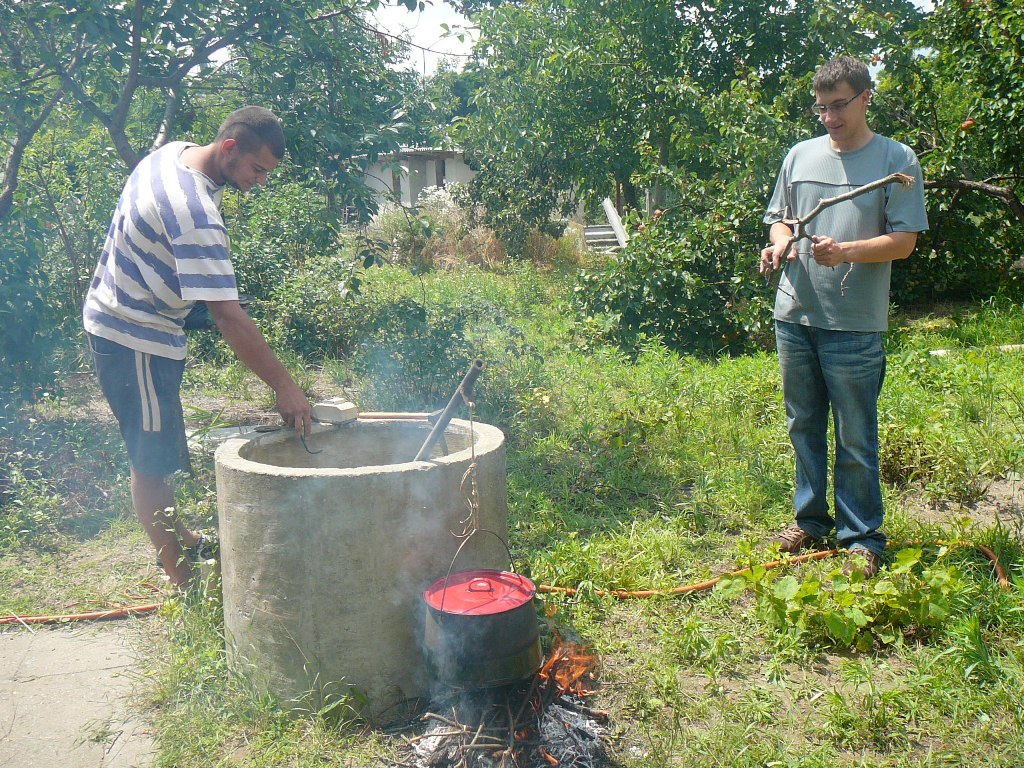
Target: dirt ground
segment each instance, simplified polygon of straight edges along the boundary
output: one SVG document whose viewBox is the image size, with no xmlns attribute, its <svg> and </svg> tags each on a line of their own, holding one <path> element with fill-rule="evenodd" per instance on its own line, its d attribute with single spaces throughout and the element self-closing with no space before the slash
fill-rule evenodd
<svg viewBox="0 0 1024 768">
<path fill-rule="evenodd" d="M 907 514 L 925 524 L 949 525 L 959 520 L 984 528 L 999 525 L 1019 538 L 1024 534 L 1024 482 L 1018 479 L 996 479 L 990 483 L 983 499 L 964 505 L 944 500 L 927 500 L 920 496 L 911 499 L 905 508 Z"/>
</svg>

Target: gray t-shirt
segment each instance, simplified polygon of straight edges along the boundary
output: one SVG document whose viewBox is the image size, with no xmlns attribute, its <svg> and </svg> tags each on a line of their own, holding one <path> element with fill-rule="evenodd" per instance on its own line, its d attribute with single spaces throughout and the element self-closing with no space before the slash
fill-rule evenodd
<svg viewBox="0 0 1024 768">
<path fill-rule="evenodd" d="M 771 225 L 785 218 L 795 218 L 807 215 L 822 199 L 834 197 L 899 171 L 914 177 L 915 183 L 909 190 L 897 182 L 824 209 L 805 227 L 809 234 L 829 236 L 839 242 L 871 238 L 891 231 L 920 232 L 928 229 L 920 164 L 911 148 L 877 133 L 864 147 L 848 153 L 834 150 L 827 135 L 804 141 L 793 147 L 784 161 L 764 222 Z M 833 330 L 874 332 L 887 329 L 891 262 L 842 264 L 832 268 L 818 265 L 811 255 L 811 242 L 805 238 L 797 243 L 798 259 L 786 263 L 776 296 L 774 316 L 777 320 Z"/>
</svg>

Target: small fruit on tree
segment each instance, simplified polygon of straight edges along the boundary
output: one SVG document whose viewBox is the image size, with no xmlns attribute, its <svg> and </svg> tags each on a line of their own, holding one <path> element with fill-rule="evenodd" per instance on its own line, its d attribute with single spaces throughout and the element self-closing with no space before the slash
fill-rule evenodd
<svg viewBox="0 0 1024 768">
<path fill-rule="evenodd" d="M 975 123 L 973 117 L 969 117 L 963 121 L 960 127 L 964 132 L 968 132 L 972 130 Z"/>
</svg>

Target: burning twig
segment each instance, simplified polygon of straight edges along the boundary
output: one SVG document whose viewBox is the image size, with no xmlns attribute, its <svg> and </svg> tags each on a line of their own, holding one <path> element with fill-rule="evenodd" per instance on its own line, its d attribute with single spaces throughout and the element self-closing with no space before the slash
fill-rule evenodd
<svg viewBox="0 0 1024 768">
<path fill-rule="evenodd" d="M 456 729 L 445 731 L 433 731 L 410 738 L 405 738 L 406 743 L 410 745 L 429 739 L 443 739 L 453 737 L 466 738 L 472 731 L 464 726 Z M 500 738 L 481 733 L 483 727 L 481 724 L 466 748 L 500 749 L 508 745 Z"/>
<path fill-rule="evenodd" d="M 448 725 L 456 729 L 464 730 L 463 726 L 457 722 L 448 719 L 438 714 L 432 712 L 428 712 L 423 715 L 422 720 L 426 721 L 432 719 Z"/>
<path fill-rule="evenodd" d="M 538 688 L 538 682 L 540 679 L 539 673 L 532 678 L 529 690 L 524 696 L 520 707 L 515 717 L 509 724 L 513 737 L 510 742 L 515 740 L 515 732 L 520 729 L 524 715 L 528 706 L 530 706 L 535 700 L 535 694 Z"/>
<path fill-rule="evenodd" d="M 413 753 L 411 765 L 417 768 L 548 768 L 554 764 L 563 768 L 596 768 L 603 763 L 602 724 L 609 721 L 607 713 L 587 707 L 581 700 L 592 688 L 596 656 L 580 646 L 562 643 L 554 649 L 540 672 L 519 686 L 452 692 L 450 716 L 427 711 L 420 719 L 427 724 L 427 732 L 406 741 Z"/>
<path fill-rule="evenodd" d="M 609 722 L 610 716 L 608 712 L 591 708 L 581 703 L 577 702 L 564 695 L 557 698 L 557 704 L 576 713 L 595 720 L 603 724 Z"/>
</svg>

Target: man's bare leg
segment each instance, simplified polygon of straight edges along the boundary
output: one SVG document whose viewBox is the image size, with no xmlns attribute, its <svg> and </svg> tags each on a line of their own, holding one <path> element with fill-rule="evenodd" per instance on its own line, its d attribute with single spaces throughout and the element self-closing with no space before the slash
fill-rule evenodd
<svg viewBox="0 0 1024 768">
<path fill-rule="evenodd" d="M 192 547 L 198 540 L 197 535 L 188 529 L 173 511 L 174 501 L 173 490 L 164 476 L 139 473 L 133 468 L 131 472 L 131 489 L 134 509 L 148 536 L 156 549 L 164 569 L 173 585 L 179 587 L 188 587 L 194 575 L 191 565 L 183 555 L 182 544 Z"/>
</svg>

